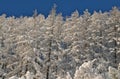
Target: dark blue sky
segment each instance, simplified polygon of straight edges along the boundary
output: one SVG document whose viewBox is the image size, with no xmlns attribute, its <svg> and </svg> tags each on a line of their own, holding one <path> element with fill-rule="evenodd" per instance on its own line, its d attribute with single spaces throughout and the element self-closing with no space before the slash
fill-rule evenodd
<svg viewBox="0 0 120 79">
<path fill-rule="evenodd" d="M 48 15 L 54 3 L 57 5 L 57 13 L 60 13 L 60 11 L 63 15 L 64 16 L 68 15 L 66 16 L 68 16 L 74 11 L 77 9 L 81 15 L 85 9 L 89 9 L 89 13 L 90 11 L 91 13 L 95 10 L 97 11 L 102 10 L 103 12 L 105 11 L 109 11 L 113 6 L 117 6 L 119 9 L 120 5 L 120 0 L 0 0 L 0 15 L 4 13 L 8 15 L 6 16 L 18 16 L 18 17 L 22 15 L 25 16 L 30 16 L 32 15 L 34 10 L 37 9 L 39 14 L 40 13 L 41 13 L 45 15 L 46 16 Z"/>
</svg>

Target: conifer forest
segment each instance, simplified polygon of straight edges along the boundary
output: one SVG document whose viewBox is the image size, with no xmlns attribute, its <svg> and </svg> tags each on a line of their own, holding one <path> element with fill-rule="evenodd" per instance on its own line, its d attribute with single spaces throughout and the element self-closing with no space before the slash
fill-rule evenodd
<svg viewBox="0 0 120 79">
<path fill-rule="evenodd" d="M 113 7 L 110 11 L 106 12 L 100 12 L 102 11 L 92 13 L 92 14 L 86 9 L 83 14 L 79 14 L 77 10 L 72 13 L 71 12 L 71 16 L 62 17 L 62 13 L 56 13 L 56 10 L 54 6 L 53 8 L 48 16 L 46 17 L 42 14 L 37 14 L 37 12 L 34 13 L 33 16 L 16 17 L 14 16 L 6 17 L 6 15 L 4 14 L 0 16 L 0 79 L 120 79 L 120 11 L 117 7 Z"/>
</svg>

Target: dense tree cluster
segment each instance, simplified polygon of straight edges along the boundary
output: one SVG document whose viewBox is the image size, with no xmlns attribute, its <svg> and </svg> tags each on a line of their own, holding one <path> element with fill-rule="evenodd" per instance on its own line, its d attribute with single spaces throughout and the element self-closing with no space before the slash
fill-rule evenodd
<svg viewBox="0 0 120 79">
<path fill-rule="evenodd" d="M 0 79 L 120 79 L 120 11 L 118 8 L 114 7 L 111 11 L 102 13 L 101 11 L 99 12 L 95 12 L 92 14 L 89 13 L 88 10 L 85 10 L 83 15 L 79 15 L 79 13 L 77 10 L 70 15 L 72 16 L 66 18 L 62 17 L 62 14 L 56 14 L 56 11 L 55 6 L 51 11 L 47 18 L 43 17 L 45 16 L 41 14 L 38 15 L 36 11 L 35 12 L 33 16 L 34 17 L 25 17 L 15 18 L 14 16 L 10 17 L 6 17 L 5 15 L 1 15 L 0 18 Z"/>
</svg>

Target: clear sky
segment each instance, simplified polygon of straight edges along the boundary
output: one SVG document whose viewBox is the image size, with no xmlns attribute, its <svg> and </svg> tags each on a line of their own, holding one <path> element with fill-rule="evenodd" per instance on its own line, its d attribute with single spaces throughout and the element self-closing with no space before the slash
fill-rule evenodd
<svg viewBox="0 0 120 79">
<path fill-rule="evenodd" d="M 95 10 L 97 11 L 102 10 L 102 12 L 107 11 L 108 11 L 114 6 L 118 6 L 116 7 L 120 8 L 120 0 L 0 0 L 0 15 L 4 13 L 8 15 L 6 16 L 13 16 L 11 15 L 17 16 L 18 16 L 18 17 L 22 15 L 25 16 L 30 16 L 32 15 L 34 10 L 37 9 L 39 14 L 40 13 L 41 13 L 45 15 L 46 16 L 48 15 L 53 5 L 56 4 L 57 6 L 57 13 L 60 13 L 60 11 L 63 15 L 64 16 L 68 15 L 66 16 L 68 16 L 74 11 L 77 9 L 81 15 L 85 9 L 89 9 L 90 14 L 91 13 Z"/>
</svg>

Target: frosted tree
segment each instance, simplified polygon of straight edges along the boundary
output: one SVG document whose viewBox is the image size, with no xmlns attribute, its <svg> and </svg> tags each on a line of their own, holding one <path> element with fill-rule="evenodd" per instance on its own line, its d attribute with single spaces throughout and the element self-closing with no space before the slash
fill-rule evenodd
<svg viewBox="0 0 120 79">
<path fill-rule="evenodd" d="M 53 7 L 50 13 L 46 18 L 41 14 L 37 14 L 37 11 L 35 11 L 32 17 L 26 17 L 28 16 L 17 18 L 13 16 L 9 17 L 4 16 L 6 15 L 1 15 L 0 18 L 0 78 L 5 79 L 119 79 L 120 77 L 120 48 L 120 33 L 120 11 L 118 8 L 114 7 L 111 11 L 102 13 L 103 12 L 95 12 L 91 15 L 88 11 L 89 10 L 85 10 L 83 15 L 79 15 L 79 13 L 77 10 L 71 14 L 71 16 L 64 18 L 60 12 L 60 14 L 56 14 L 56 7 Z"/>
<path fill-rule="evenodd" d="M 119 48 L 119 36 L 120 34 L 119 33 L 120 29 L 119 31 L 120 27 L 120 22 L 118 17 L 120 17 L 120 12 L 118 8 L 114 7 L 113 7 L 112 11 L 110 13 L 111 17 L 110 18 L 112 22 L 111 22 L 110 26 L 114 28 L 112 30 L 114 31 L 112 33 L 114 34 L 110 36 L 114 36 L 112 38 L 114 42 L 114 46 L 113 50 L 114 52 L 113 51 L 114 57 L 114 64 L 116 68 L 119 62 L 120 64 L 119 60 L 120 56 L 118 55 L 120 55 Z"/>
</svg>

